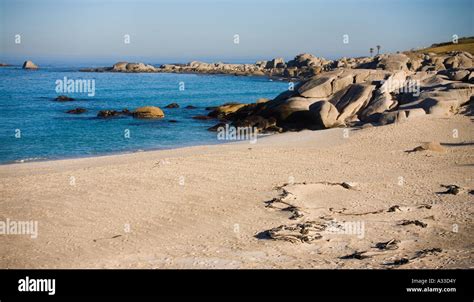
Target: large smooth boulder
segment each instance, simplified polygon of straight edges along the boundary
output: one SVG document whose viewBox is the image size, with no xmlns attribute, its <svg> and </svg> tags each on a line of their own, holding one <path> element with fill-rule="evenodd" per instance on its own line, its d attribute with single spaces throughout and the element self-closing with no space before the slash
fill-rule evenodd
<svg viewBox="0 0 474 302">
<path fill-rule="evenodd" d="M 305 120 L 309 117 L 309 109 L 310 105 L 319 100 L 312 98 L 296 97 L 292 97 L 283 102 L 277 106 L 271 109 L 269 115 L 275 117 L 278 121 L 287 122 L 297 122 L 297 119 L 300 117 Z"/>
<path fill-rule="evenodd" d="M 385 70 L 391 71 L 404 70 L 408 70 L 408 68 L 407 64 L 409 60 L 409 57 L 404 54 L 385 54 L 387 55 L 383 55 L 379 56 L 379 61 L 377 65 L 377 68 L 381 68 Z"/>
<path fill-rule="evenodd" d="M 473 55 L 467 52 L 463 52 L 459 54 L 458 68 L 466 69 L 474 67 L 473 60 Z"/>
<path fill-rule="evenodd" d="M 467 80 L 468 76 L 469 76 L 470 72 L 469 70 L 461 69 L 456 69 L 452 70 L 445 70 L 438 73 L 439 74 L 446 75 L 450 80 L 455 81 L 460 81 Z"/>
<path fill-rule="evenodd" d="M 419 100 L 400 106 L 400 110 L 407 109 L 412 109 L 421 108 L 428 114 L 445 117 L 450 116 L 458 112 L 460 106 L 459 101 L 454 98 L 444 97 L 426 97 L 428 98 L 423 98 Z"/>
<path fill-rule="evenodd" d="M 335 99 L 330 100 L 333 105 L 337 108 L 340 113 L 338 120 L 341 122 L 351 119 L 359 113 L 359 111 L 363 110 L 370 100 L 372 93 L 376 86 L 367 84 L 352 84 L 345 89 L 345 93 L 341 98 Z"/>
<path fill-rule="evenodd" d="M 367 69 L 359 69 L 357 73 L 355 74 L 354 79 L 354 83 L 361 83 L 366 82 L 366 81 L 368 77 L 371 72 L 371 70 Z M 383 80 L 383 77 L 382 78 Z"/>
<path fill-rule="evenodd" d="M 473 58 L 471 54 L 466 52 L 450 52 L 448 57 L 444 60 L 444 66 L 448 69 L 456 69 L 454 68 L 467 69 L 473 67 Z"/>
<path fill-rule="evenodd" d="M 25 69 L 38 69 L 38 66 L 31 61 L 29 60 L 24 62 L 22 68 Z"/>
<path fill-rule="evenodd" d="M 145 106 L 143 107 L 137 108 L 133 113 L 133 117 L 143 119 L 157 119 L 162 118 L 165 116 L 163 112 L 159 107 L 151 106 Z"/>
<path fill-rule="evenodd" d="M 326 63 L 326 60 L 322 58 L 315 57 L 314 55 L 305 53 L 304 54 L 300 54 L 295 57 L 294 59 L 289 61 L 287 65 L 289 66 L 287 67 L 293 67 L 300 68 L 316 66 L 320 66 Z"/>
<path fill-rule="evenodd" d="M 390 93 L 401 88 L 405 86 L 407 77 L 407 73 L 403 71 L 396 71 L 385 80 L 382 81 L 382 86 L 379 88 L 382 92 L 386 92 Z"/>
<path fill-rule="evenodd" d="M 309 110 L 312 117 L 313 117 L 316 124 L 321 126 L 324 128 L 330 128 L 341 124 L 337 120 L 339 113 L 337 109 L 334 105 L 329 102 L 325 101 L 318 101 L 309 106 Z"/>
<path fill-rule="evenodd" d="M 309 98 L 325 98 L 331 95 L 333 91 L 332 88 L 332 82 L 337 77 L 333 76 L 329 76 L 327 77 L 316 77 L 311 79 L 303 84 L 298 90 L 298 92 L 301 96 Z"/>
<path fill-rule="evenodd" d="M 436 86 L 426 90 L 423 90 L 420 95 L 416 98 L 408 101 L 399 106 L 400 110 L 405 110 L 419 108 L 424 109 L 426 113 L 441 116 L 450 116 L 458 112 L 460 107 L 470 101 L 471 98 L 474 94 L 474 85 L 468 83 L 452 82 L 441 86 Z"/>
<path fill-rule="evenodd" d="M 348 73 L 350 74 L 345 74 L 335 79 L 334 80 L 332 83 L 332 93 L 334 93 L 345 88 L 354 82 L 354 77 L 356 76 L 352 73 Z"/>
<path fill-rule="evenodd" d="M 362 120 L 370 121 L 371 119 L 370 117 L 376 114 L 382 113 L 389 110 L 393 109 L 397 105 L 397 101 L 392 99 L 392 95 L 388 92 L 379 90 L 374 91 L 374 96 L 367 106 L 361 113 L 358 117 Z"/>
</svg>

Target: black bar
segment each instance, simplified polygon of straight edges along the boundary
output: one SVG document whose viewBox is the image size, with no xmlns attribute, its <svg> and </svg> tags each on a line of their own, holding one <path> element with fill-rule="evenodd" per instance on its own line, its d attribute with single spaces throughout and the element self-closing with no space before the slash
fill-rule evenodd
<svg viewBox="0 0 474 302">
<path fill-rule="evenodd" d="M 310 296 L 393 297 L 433 298 L 452 299 L 456 297 L 469 297 L 471 302 L 474 293 L 472 288 L 473 270 L 0 270 L 0 301 L 11 301 L 17 298 L 35 298 L 39 296 L 52 299 L 68 296 L 166 296 L 196 296 L 261 295 L 296 296 L 301 295 Z M 35 279 L 55 279 L 55 295 L 50 295 L 46 292 L 19 291 L 19 279 Z M 419 288 L 423 290 L 428 287 L 446 289 L 452 292 L 407 292 L 407 288 Z M 427 280 L 425 284 L 413 283 L 413 280 Z"/>
</svg>

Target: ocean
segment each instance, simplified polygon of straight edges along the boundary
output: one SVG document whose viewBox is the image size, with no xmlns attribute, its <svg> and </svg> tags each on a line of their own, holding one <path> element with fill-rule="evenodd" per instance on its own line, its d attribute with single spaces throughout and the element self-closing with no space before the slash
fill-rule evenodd
<svg viewBox="0 0 474 302">
<path fill-rule="evenodd" d="M 272 98 L 289 87 L 285 82 L 273 81 L 263 77 L 248 77 L 225 75 L 168 74 L 162 73 L 100 73 L 80 72 L 79 68 L 55 67 L 41 67 L 37 70 L 24 70 L 18 66 L 0 68 L 0 163 L 7 163 L 80 157 L 133 152 L 145 150 L 165 149 L 196 145 L 220 143 L 215 132 L 210 132 L 206 129 L 216 124 L 216 120 L 205 121 L 192 119 L 193 116 L 207 114 L 205 107 L 220 105 L 227 102 L 251 103 L 260 98 Z M 116 110 L 128 109 L 133 110 L 139 106 L 159 106 L 165 113 L 165 118 L 158 120 L 139 120 L 129 116 L 106 119 L 97 118 L 98 111 L 107 109 Z M 75 80 L 94 80 L 95 86 L 94 96 L 87 92 L 57 93 L 57 81 L 65 78 Z M 87 112 L 79 115 L 67 114 L 66 111 L 78 107 L 86 108 Z M 53 99 L 62 94 L 75 98 L 70 102 L 57 102 Z M 178 103 L 181 108 L 169 109 L 163 108 L 170 103 Z M 196 109 L 184 109 L 188 105 L 196 106 Z M 178 121 L 173 124 L 170 120 Z"/>
</svg>

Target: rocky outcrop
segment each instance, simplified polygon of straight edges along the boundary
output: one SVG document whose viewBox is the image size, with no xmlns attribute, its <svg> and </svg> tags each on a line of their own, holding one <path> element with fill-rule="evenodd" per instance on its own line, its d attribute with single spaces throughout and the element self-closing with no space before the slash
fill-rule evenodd
<svg viewBox="0 0 474 302">
<path fill-rule="evenodd" d="M 133 63 L 123 62 L 119 62 L 115 64 L 114 64 L 111 70 L 111 71 L 120 72 L 154 72 L 157 70 L 154 66 L 142 63 Z"/>
<path fill-rule="evenodd" d="M 258 61 L 254 64 L 233 64 L 220 62 L 212 63 L 193 61 L 186 64 L 164 64 L 158 67 L 142 63 L 138 63 L 118 62 L 111 67 L 93 68 L 83 69 L 80 71 L 93 72 L 155 72 L 178 73 L 220 74 L 242 75 L 264 76 L 287 79 L 304 79 L 324 71 L 330 70 L 332 62 L 323 58 L 319 58 L 309 54 L 299 54 L 294 59 L 287 62 L 282 58 L 276 58 L 266 61 Z"/>
<path fill-rule="evenodd" d="M 248 127 L 253 128 L 258 130 L 258 132 L 282 132 L 283 129 L 277 126 L 276 123 L 276 119 L 271 117 L 272 118 L 265 118 L 261 116 L 256 115 L 252 115 L 248 117 L 247 117 L 242 120 L 238 120 L 232 123 L 232 126 L 237 127 Z"/>
<path fill-rule="evenodd" d="M 166 64 L 156 67 L 140 63 L 120 62 L 111 67 L 93 70 L 95 71 L 130 72 L 155 72 L 254 75 L 274 77 L 297 81 L 291 89 L 283 92 L 271 100 L 260 100 L 251 104 L 230 103 L 207 109 L 211 110 L 207 116 L 196 116 L 195 119 L 219 119 L 220 123 L 256 127 L 263 131 L 279 131 L 303 129 L 317 129 L 364 124 L 384 124 L 407 121 L 427 114 L 447 116 L 457 113 L 461 107 L 469 101 L 473 94 L 474 78 L 473 57 L 470 53 L 457 51 L 443 54 L 412 52 L 379 55 L 372 57 L 344 58 L 334 61 L 327 60 L 308 54 L 300 54 L 288 62 L 281 58 L 276 58 L 251 64 L 208 63 L 196 61 L 185 64 Z"/>
<path fill-rule="evenodd" d="M 141 119 L 159 119 L 164 117 L 165 116 L 163 112 L 159 107 L 149 106 L 144 106 L 146 107 L 142 107 L 138 108 L 132 113 L 133 117 Z"/>
<path fill-rule="evenodd" d="M 404 70 L 408 70 L 408 66 L 409 58 L 407 55 L 403 54 L 388 54 L 386 55 L 380 55 L 376 67 L 377 68 L 390 71 Z"/>
<path fill-rule="evenodd" d="M 88 111 L 84 108 L 79 107 L 71 110 L 66 111 L 66 113 L 71 114 L 81 114 L 86 112 Z"/>
<path fill-rule="evenodd" d="M 175 103 L 173 103 L 166 105 L 165 108 L 170 109 L 178 108 L 180 107 L 179 104 Z"/>
<path fill-rule="evenodd" d="M 463 69 L 458 67 L 448 69 L 443 63 L 443 68 L 437 71 L 413 71 L 413 59 L 409 55 L 396 55 L 386 55 L 375 58 L 373 67 L 382 69 L 340 68 L 315 75 L 310 78 L 295 85 L 294 89 L 285 91 L 273 99 L 265 102 L 237 106 L 228 114 L 218 114 L 220 109 L 213 112 L 212 116 L 222 118 L 235 125 L 249 125 L 251 121 L 261 125 L 263 120 L 275 119 L 275 127 L 285 130 L 310 129 L 321 129 L 334 127 L 360 125 L 368 123 L 382 125 L 407 121 L 427 115 L 448 116 L 458 113 L 461 107 L 473 99 L 474 91 L 473 76 L 474 68 Z M 449 57 L 469 57 L 461 53 L 452 53 Z M 439 62 L 433 59 L 438 55 L 430 55 L 430 62 Z M 416 69 L 423 69 L 425 63 L 421 63 Z M 288 65 L 302 64 L 298 60 Z M 447 60 L 443 57 L 442 62 Z"/>
<path fill-rule="evenodd" d="M 66 102 L 73 101 L 76 99 L 63 95 L 59 95 L 61 96 L 56 97 L 54 100 L 58 102 Z"/>
<path fill-rule="evenodd" d="M 285 68 L 286 66 L 285 62 L 283 58 L 276 58 L 272 60 L 267 62 L 265 66 L 266 69 L 279 68 Z"/>
<path fill-rule="evenodd" d="M 115 110 L 103 110 L 99 111 L 97 117 L 104 118 L 109 118 L 123 116 L 133 116 L 134 118 L 145 119 L 159 119 L 164 118 L 164 114 L 162 110 L 158 107 L 150 106 L 143 106 L 145 107 L 140 107 L 132 111 L 125 109 L 121 111 Z"/>
<path fill-rule="evenodd" d="M 321 77 L 315 77 L 311 79 L 305 83 L 298 89 L 298 93 L 303 97 L 308 98 L 326 98 L 332 94 L 332 82 L 335 80 L 336 76 L 332 75 Z"/>
<path fill-rule="evenodd" d="M 113 110 L 102 110 L 98 112 L 97 117 L 102 118 L 109 118 L 121 116 L 129 116 L 133 113 L 127 109 L 125 109 L 121 111 Z"/>
<path fill-rule="evenodd" d="M 363 83 L 365 84 L 352 84 L 345 89 L 342 94 L 342 98 L 332 98 L 330 101 L 337 109 L 339 113 L 337 120 L 342 123 L 345 123 L 359 117 L 358 116 L 359 112 L 366 108 L 372 96 L 372 93 L 377 86 L 369 84 Z"/>
<path fill-rule="evenodd" d="M 82 69 L 81 71 L 96 72 L 154 72 L 177 73 L 222 74 L 264 76 L 289 80 L 308 80 L 321 73 L 332 71 L 338 71 L 346 69 L 373 70 L 373 73 L 365 72 L 359 73 L 354 83 L 370 82 L 370 77 L 376 77 L 371 80 L 377 80 L 383 73 L 400 71 L 407 72 L 427 72 L 451 69 L 469 69 L 474 67 L 473 57 L 470 53 L 457 51 L 444 54 L 410 52 L 390 54 L 383 54 L 372 57 L 346 58 L 346 57 L 333 61 L 309 54 L 300 54 L 287 62 L 282 58 L 276 58 L 266 61 L 258 61 L 253 64 L 233 64 L 220 62 L 212 63 L 193 61 L 186 64 L 164 64 L 158 67 L 142 63 L 119 62 L 110 67 Z M 460 77 L 462 73 L 453 76 Z M 344 78 L 340 82 L 344 85 Z M 468 77 L 474 78 L 469 73 Z"/>
<path fill-rule="evenodd" d="M 246 104 L 236 103 L 226 103 L 213 109 L 208 115 L 209 117 L 220 118 L 224 118 L 228 116 L 229 114 L 233 113 L 242 108 L 246 106 Z"/>
<path fill-rule="evenodd" d="M 410 52 L 393 54 L 385 54 L 376 56 L 372 58 L 362 58 L 352 59 L 352 64 L 340 64 L 341 66 L 334 65 L 333 67 L 346 67 L 368 69 L 378 69 L 390 71 L 395 71 L 399 70 L 408 71 L 437 71 L 449 69 L 454 69 L 458 68 L 463 69 L 468 69 L 473 67 L 473 55 L 467 52 L 456 51 L 443 54 Z"/>
<path fill-rule="evenodd" d="M 339 114 L 338 110 L 334 105 L 327 101 L 319 101 L 312 104 L 309 109 L 313 120 L 324 128 L 331 128 L 336 126 L 341 125 L 340 121 L 338 120 Z"/>
<path fill-rule="evenodd" d="M 22 68 L 25 69 L 38 69 L 38 66 L 31 61 L 30 62 L 29 60 L 24 62 Z"/>
</svg>

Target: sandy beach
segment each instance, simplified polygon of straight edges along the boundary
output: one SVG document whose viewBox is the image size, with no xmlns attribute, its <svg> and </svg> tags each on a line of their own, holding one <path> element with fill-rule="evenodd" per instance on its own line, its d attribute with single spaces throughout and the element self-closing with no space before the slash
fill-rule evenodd
<svg viewBox="0 0 474 302">
<path fill-rule="evenodd" d="M 289 132 L 259 139 L 255 144 L 243 142 L 121 155 L 4 165 L 0 167 L 0 220 L 38 221 L 38 235 L 35 240 L 28 235 L 0 235 L 0 268 L 398 268 L 473 268 L 473 195 L 468 191 L 474 189 L 474 135 L 472 117 L 463 115 L 444 118 L 428 115 L 411 121 L 384 126 L 346 129 L 336 128 L 320 131 Z M 269 239 L 266 231 L 282 226 L 290 226 L 315 220 L 321 226 L 329 222 L 350 223 L 359 227 L 354 234 L 320 231 L 313 241 Z M 439 141 L 446 152 L 427 151 L 407 152 L 426 142 Z M 457 185 L 465 189 L 461 194 L 439 194 L 447 190 L 441 185 Z M 342 187 L 343 182 L 352 183 L 350 188 Z"/>
</svg>

